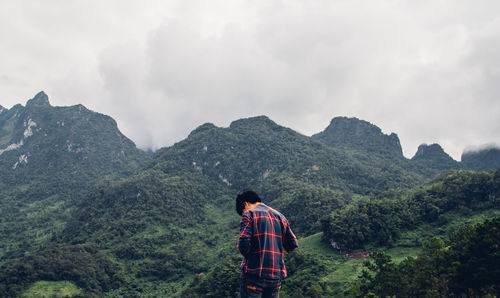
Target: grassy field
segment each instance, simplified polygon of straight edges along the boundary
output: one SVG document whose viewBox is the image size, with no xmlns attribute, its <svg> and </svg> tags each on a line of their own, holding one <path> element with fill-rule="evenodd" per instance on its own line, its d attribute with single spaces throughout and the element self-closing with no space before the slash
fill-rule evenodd
<svg viewBox="0 0 500 298">
<path fill-rule="evenodd" d="M 40 281 L 35 283 L 26 290 L 22 295 L 22 297 L 31 298 L 59 297 L 69 297 L 80 294 L 84 291 L 71 282 L 65 281 Z"/>
<path fill-rule="evenodd" d="M 335 296 L 343 296 L 344 293 L 351 288 L 353 284 L 362 271 L 364 259 L 350 259 L 346 258 L 341 254 L 334 251 L 330 246 L 320 241 L 323 233 L 318 233 L 307 237 L 299 239 L 299 248 L 301 252 L 312 255 L 316 258 L 320 259 L 326 266 L 328 268 L 326 274 L 321 279 L 321 281 L 326 283 L 330 289 L 329 292 L 333 292 Z"/>
</svg>

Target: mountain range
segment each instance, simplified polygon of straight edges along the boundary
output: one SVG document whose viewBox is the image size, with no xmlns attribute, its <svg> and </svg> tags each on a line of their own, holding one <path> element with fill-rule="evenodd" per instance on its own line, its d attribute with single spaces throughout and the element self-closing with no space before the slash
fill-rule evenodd
<svg viewBox="0 0 500 298">
<path fill-rule="evenodd" d="M 135 296 L 179 295 L 213 268 L 233 258 L 239 220 L 232 204 L 235 194 L 242 189 L 251 188 L 259 192 L 267 203 L 286 214 L 299 237 L 307 237 L 323 231 L 327 235 L 332 225 L 323 222 L 336 212 L 343 216 L 365 199 L 387 197 L 389 191 L 404 192 L 427 183 L 439 183 L 453 172 L 466 170 L 481 171 L 496 170 L 500 163 L 500 150 L 493 148 L 477 152 L 463 154 L 461 162 L 454 161 L 438 144 L 420 145 L 413 159 L 404 158 L 397 134 L 386 135 L 375 125 L 355 118 L 335 117 L 324 131 L 309 137 L 277 124 L 265 116 L 236 120 L 224 129 L 207 122 L 191 132 L 187 138 L 169 147 L 161 148 L 152 155 L 136 148 L 135 144 L 120 132 L 113 118 L 88 110 L 84 106 L 58 107 L 51 106 L 46 93 L 40 92 L 24 106 L 16 105 L 10 109 L 0 108 L 0 231 L 0 264 L 5 274 L 0 275 L 0 292 L 4 296 L 25 294 L 47 281 L 68 281 L 78 288 L 77 295 Z"/>
</svg>

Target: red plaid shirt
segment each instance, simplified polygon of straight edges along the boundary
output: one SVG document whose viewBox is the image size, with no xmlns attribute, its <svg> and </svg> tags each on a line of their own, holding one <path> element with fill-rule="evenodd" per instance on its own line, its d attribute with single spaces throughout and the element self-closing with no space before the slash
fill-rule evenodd
<svg viewBox="0 0 500 298">
<path fill-rule="evenodd" d="M 287 274 L 284 262 L 284 251 L 291 252 L 298 247 L 297 239 L 293 233 L 287 220 L 282 214 L 260 202 L 258 206 L 248 211 L 243 214 L 240 223 L 240 231 L 238 244 L 238 248 L 240 252 L 244 257 L 241 265 L 242 275 L 246 277 L 262 278 L 267 279 L 280 279 L 285 278 Z"/>
</svg>

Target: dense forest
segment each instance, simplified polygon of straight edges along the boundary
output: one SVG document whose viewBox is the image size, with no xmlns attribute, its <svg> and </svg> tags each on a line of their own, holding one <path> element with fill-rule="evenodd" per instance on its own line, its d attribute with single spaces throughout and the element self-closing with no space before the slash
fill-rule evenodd
<svg viewBox="0 0 500 298">
<path fill-rule="evenodd" d="M 444 174 L 434 183 L 425 185 L 406 192 L 392 190 L 382 193 L 375 197 L 360 200 L 346 208 L 337 209 L 327 217 L 322 219 L 324 238 L 331 242 L 336 242 L 339 248 L 345 250 L 361 249 L 370 244 L 381 246 L 388 246 L 397 241 L 401 232 L 411 230 L 424 223 L 432 224 L 436 222 L 442 225 L 448 222 L 451 214 L 469 214 L 497 208 L 499 203 L 500 189 L 500 170 L 493 173 L 449 172 Z"/>
<path fill-rule="evenodd" d="M 323 132 L 308 137 L 281 126 L 264 116 L 237 120 L 225 129 L 208 123 L 200 126 L 182 141 L 151 154 L 141 151 L 119 131 L 113 119 L 80 106 L 53 108 L 42 91 L 24 106 L 18 105 L 0 114 L 0 297 L 41 297 L 62 296 L 85 297 L 108 296 L 142 297 L 147 296 L 182 297 L 235 297 L 238 290 L 238 272 L 241 259 L 236 250 L 239 218 L 234 209 L 234 197 L 241 189 L 251 188 L 260 193 L 266 203 L 286 215 L 299 239 L 299 250 L 285 257 L 289 276 L 283 283 L 281 297 L 396 296 L 479 296 L 499 294 L 499 258 L 500 174 L 498 149 L 464 154 L 462 163 L 455 161 L 437 144 L 420 146 L 414 158 L 404 158 L 397 134 L 384 135 L 374 124 L 354 118 L 336 117 Z M 352 256 L 370 256 L 369 260 Z"/>
<path fill-rule="evenodd" d="M 500 241 L 500 216 L 476 225 L 466 225 L 450 235 L 445 241 L 438 237 L 431 238 L 422 247 L 416 257 L 409 257 L 399 263 L 394 263 L 389 255 L 379 251 L 372 254 L 373 260 L 365 263 L 365 269 L 354 292 L 358 296 L 372 296 L 376 295 L 380 297 L 392 296 L 403 297 L 473 297 L 498 296 L 499 291 L 500 261 L 499 245 Z"/>
</svg>

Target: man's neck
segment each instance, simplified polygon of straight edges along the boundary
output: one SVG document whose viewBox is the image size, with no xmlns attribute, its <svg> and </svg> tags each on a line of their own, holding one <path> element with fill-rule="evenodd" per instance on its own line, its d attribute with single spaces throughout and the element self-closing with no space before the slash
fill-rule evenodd
<svg viewBox="0 0 500 298">
<path fill-rule="evenodd" d="M 255 202 L 257 203 L 250 203 L 246 204 L 245 208 L 243 212 L 243 213 L 247 211 L 255 208 L 261 204 L 260 202 Z"/>
</svg>

